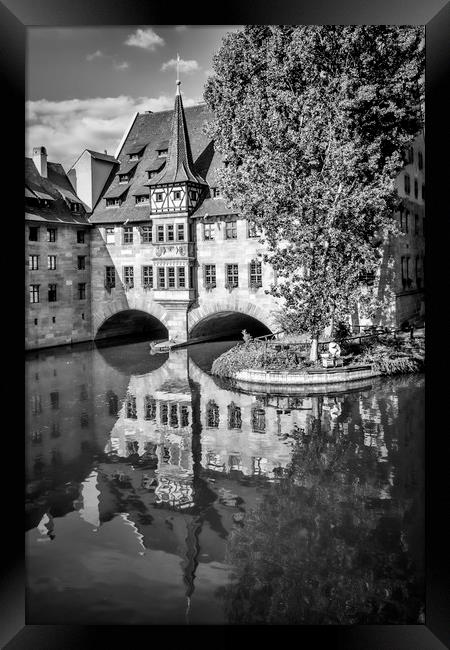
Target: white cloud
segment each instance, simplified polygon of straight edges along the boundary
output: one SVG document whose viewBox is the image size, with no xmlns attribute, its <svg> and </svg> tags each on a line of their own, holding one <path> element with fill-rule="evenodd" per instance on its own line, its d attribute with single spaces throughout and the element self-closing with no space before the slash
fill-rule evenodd
<svg viewBox="0 0 450 650">
<path fill-rule="evenodd" d="M 48 150 L 49 160 L 62 163 L 66 170 L 72 165 L 85 148 L 103 152 L 106 148 L 110 154 L 114 153 L 132 116 L 136 112 L 144 113 L 147 109 L 155 112 L 173 108 L 174 96 L 144 97 L 134 98 L 122 95 L 117 97 L 80 99 L 57 101 L 39 100 L 26 102 L 26 155 L 31 156 L 32 147 L 44 145 Z M 196 104 L 195 100 L 183 98 L 184 106 L 190 106 Z"/>
<path fill-rule="evenodd" d="M 119 70 L 123 70 L 129 68 L 129 63 L 125 61 L 119 63 L 118 62 L 114 62 L 113 65 L 115 69 Z"/>
<path fill-rule="evenodd" d="M 199 70 L 199 63 L 195 60 L 186 60 L 180 59 L 178 63 L 180 72 L 188 74 L 195 71 Z M 161 71 L 169 69 L 176 69 L 177 65 L 177 59 L 172 59 L 162 64 Z"/>
<path fill-rule="evenodd" d="M 133 34 L 130 34 L 125 42 L 126 45 L 138 47 L 152 51 L 154 51 L 157 46 L 161 46 L 165 44 L 164 39 L 157 34 L 152 28 L 142 29 L 138 28 Z"/>
<path fill-rule="evenodd" d="M 86 58 L 87 61 L 91 61 L 95 59 L 96 58 L 100 58 L 105 56 L 103 52 L 99 50 L 98 50 L 93 53 L 87 55 Z"/>
</svg>

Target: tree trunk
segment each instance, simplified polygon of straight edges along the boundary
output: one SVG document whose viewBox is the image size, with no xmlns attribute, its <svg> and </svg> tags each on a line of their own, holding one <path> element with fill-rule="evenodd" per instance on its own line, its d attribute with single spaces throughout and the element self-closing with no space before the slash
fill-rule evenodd
<svg viewBox="0 0 450 650">
<path fill-rule="evenodd" d="M 318 334 L 314 334 L 312 338 L 311 343 L 310 356 L 310 360 L 316 362 L 318 359 Z"/>
</svg>

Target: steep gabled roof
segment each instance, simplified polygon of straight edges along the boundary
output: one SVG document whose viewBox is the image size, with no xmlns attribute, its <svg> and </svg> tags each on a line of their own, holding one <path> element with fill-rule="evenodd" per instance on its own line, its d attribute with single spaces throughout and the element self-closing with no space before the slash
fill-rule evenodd
<svg viewBox="0 0 450 650">
<path fill-rule="evenodd" d="M 65 223 L 77 225 L 89 225 L 85 213 L 72 213 L 68 201 L 80 203 L 86 211 L 87 207 L 75 193 L 71 184 L 62 166 L 58 163 L 47 162 L 47 178 L 41 176 L 36 168 L 32 158 L 25 158 L 25 217 L 30 220 Z"/>
</svg>

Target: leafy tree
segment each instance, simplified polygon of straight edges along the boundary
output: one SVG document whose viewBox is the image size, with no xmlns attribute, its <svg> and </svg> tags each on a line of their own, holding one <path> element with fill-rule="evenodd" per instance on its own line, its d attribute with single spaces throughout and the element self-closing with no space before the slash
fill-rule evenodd
<svg viewBox="0 0 450 650">
<path fill-rule="evenodd" d="M 369 309 L 377 308 L 375 290 L 364 285 L 363 276 L 375 272 L 388 236 L 398 232 L 392 215 L 399 203 L 394 181 L 403 165 L 402 150 L 423 126 L 422 110 L 424 58 L 422 26 L 337 26 L 247 26 L 241 31 L 227 35 L 213 62 L 214 73 L 207 81 L 204 97 L 216 116 L 208 129 L 226 163 L 217 180 L 223 194 L 233 207 L 255 223 L 267 248 L 264 258 L 277 272 L 277 283 L 270 288 L 273 295 L 283 298 L 287 317 L 297 330 L 309 332 L 312 341 L 311 358 L 317 359 L 318 334 L 335 320 L 346 317 L 359 302 Z"/>
</svg>

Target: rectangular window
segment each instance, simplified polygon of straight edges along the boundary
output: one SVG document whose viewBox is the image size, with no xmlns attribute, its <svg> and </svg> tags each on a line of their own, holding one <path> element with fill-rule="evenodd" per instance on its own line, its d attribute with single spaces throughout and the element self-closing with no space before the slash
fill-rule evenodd
<svg viewBox="0 0 450 650">
<path fill-rule="evenodd" d="M 167 241 L 174 241 L 174 226 L 172 225 L 167 225 Z"/>
<path fill-rule="evenodd" d="M 409 218 L 410 214 L 408 210 L 406 210 L 405 215 L 405 233 L 408 233 L 409 231 Z"/>
<path fill-rule="evenodd" d="M 133 227 L 131 226 L 124 226 L 123 229 L 123 244 L 132 244 L 133 242 Z"/>
<path fill-rule="evenodd" d="M 141 229 L 141 242 L 144 243 L 151 243 L 152 241 L 152 226 L 143 226 Z"/>
<path fill-rule="evenodd" d="M 177 241 L 184 241 L 184 224 L 177 224 Z"/>
<path fill-rule="evenodd" d="M 213 198 L 221 197 L 220 196 L 220 190 L 217 188 L 212 188 L 212 194 Z"/>
<path fill-rule="evenodd" d="M 87 428 L 89 424 L 89 420 L 88 413 L 86 412 L 82 412 L 80 416 L 80 424 L 81 428 Z"/>
<path fill-rule="evenodd" d="M 185 288 L 186 284 L 185 269 L 184 267 L 178 267 L 177 271 L 178 273 L 178 287 L 181 288 Z"/>
<path fill-rule="evenodd" d="M 175 191 L 174 190 L 173 195 L 174 200 L 181 200 L 181 191 Z"/>
<path fill-rule="evenodd" d="M 77 266 L 78 270 L 85 270 L 86 266 L 86 256 L 77 256 Z"/>
<path fill-rule="evenodd" d="M 124 272 L 124 278 L 125 288 L 131 289 L 134 288 L 134 267 L 132 266 L 124 266 L 123 270 Z"/>
<path fill-rule="evenodd" d="M 55 242 L 56 240 L 56 229 L 54 228 L 47 228 L 47 241 L 50 242 Z"/>
<path fill-rule="evenodd" d="M 156 192 L 155 195 L 155 201 L 158 202 L 162 202 L 163 200 L 163 193 L 161 192 Z"/>
<path fill-rule="evenodd" d="M 417 200 L 418 198 L 418 182 L 416 178 L 414 181 L 414 195 Z"/>
<path fill-rule="evenodd" d="M 262 287 L 262 271 L 261 262 L 257 260 L 252 260 L 250 263 L 250 274 L 249 272 L 250 286 L 253 287 Z"/>
<path fill-rule="evenodd" d="M 418 235 L 419 233 L 419 216 L 417 213 L 415 216 L 415 234 Z"/>
<path fill-rule="evenodd" d="M 126 417 L 132 419 L 137 419 L 136 398 L 136 397 L 131 395 L 127 395 L 126 400 Z"/>
<path fill-rule="evenodd" d="M 175 268 L 173 267 L 168 267 L 167 272 L 168 270 L 168 288 L 175 288 Z"/>
<path fill-rule="evenodd" d="M 144 400 L 144 420 L 155 420 L 156 416 L 156 401 L 148 395 L 145 395 Z"/>
<path fill-rule="evenodd" d="M 164 226 L 162 225 L 158 225 L 157 228 L 157 241 L 160 242 L 164 242 Z"/>
<path fill-rule="evenodd" d="M 190 265 L 189 268 L 189 286 L 190 288 L 194 288 L 194 270 L 192 265 Z"/>
<path fill-rule="evenodd" d="M 122 201 L 121 200 L 120 198 L 107 198 L 106 201 L 106 205 L 107 207 L 120 206 Z"/>
<path fill-rule="evenodd" d="M 235 220 L 230 220 L 232 221 L 227 221 L 225 225 L 225 239 L 236 239 L 237 237 L 237 221 Z"/>
<path fill-rule="evenodd" d="M 40 302 L 39 297 L 39 286 L 41 285 L 35 284 L 31 285 L 30 286 L 30 303 L 38 303 Z"/>
<path fill-rule="evenodd" d="M 56 256 L 54 255 L 48 255 L 48 270 L 56 270 Z"/>
<path fill-rule="evenodd" d="M 241 408 L 237 406 L 233 402 L 228 405 L 228 429 L 241 429 L 242 424 L 241 417 Z"/>
<path fill-rule="evenodd" d="M 50 397 L 51 407 L 52 410 L 56 410 L 59 409 L 59 393 L 60 392 L 57 391 L 50 393 Z"/>
<path fill-rule="evenodd" d="M 206 264 L 204 268 L 204 279 L 206 288 L 216 288 L 216 265 L 210 264 Z"/>
<path fill-rule="evenodd" d="M 258 237 L 258 235 L 255 224 L 253 222 L 249 221 L 248 223 L 247 221 L 247 233 L 249 238 L 254 238 Z"/>
<path fill-rule="evenodd" d="M 135 196 L 135 203 L 139 205 L 140 204 L 148 204 L 149 202 L 149 197 L 150 196 L 146 195 Z"/>
<path fill-rule="evenodd" d="M 108 227 L 106 228 L 105 229 L 105 240 L 107 244 L 115 244 L 115 228 L 113 227 Z"/>
<path fill-rule="evenodd" d="M 39 241 L 39 227 L 35 227 L 31 226 L 29 228 L 29 241 Z"/>
<path fill-rule="evenodd" d="M 410 194 L 410 178 L 409 174 L 405 174 L 404 179 L 404 190 L 406 194 Z"/>
<path fill-rule="evenodd" d="M 178 428 L 178 406 L 176 403 L 170 405 L 170 427 L 173 428 Z"/>
<path fill-rule="evenodd" d="M 115 267 L 111 266 L 106 266 L 105 269 L 105 286 L 108 290 L 115 287 Z"/>
<path fill-rule="evenodd" d="M 226 282 L 229 288 L 238 287 L 238 264 L 226 264 Z"/>
<path fill-rule="evenodd" d="M 159 269 L 158 267 L 158 288 L 165 288 L 165 269 L 164 267 L 160 267 Z"/>
<path fill-rule="evenodd" d="M 29 270 L 38 270 L 39 268 L 39 256 L 37 255 L 29 255 Z"/>
<path fill-rule="evenodd" d="M 51 302 L 56 302 L 57 300 L 57 285 L 55 284 L 49 284 L 48 287 L 48 301 Z"/>
<path fill-rule="evenodd" d="M 189 426 L 189 411 L 187 406 L 185 405 L 181 405 L 181 427 L 185 427 Z"/>
<path fill-rule="evenodd" d="M 213 223 L 205 223 L 203 226 L 203 232 L 204 240 L 206 240 L 210 241 L 214 240 L 214 228 L 215 224 Z"/>
<path fill-rule="evenodd" d="M 37 415 L 41 413 L 42 409 L 41 396 L 36 394 L 32 395 L 31 399 L 32 407 L 32 413 L 33 415 Z"/>
<path fill-rule="evenodd" d="M 153 288 L 153 266 L 143 266 L 142 269 L 142 283 L 145 289 L 146 288 Z"/>
<path fill-rule="evenodd" d="M 419 151 L 418 154 L 418 166 L 419 170 L 422 170 L 423 168 L 423 153 Z"/>
<path fill-rule="evenodd" d="M 253 432 L 265 432 L 265 413 L 264 409 L 254 408 L 251 415 L 252 427 Z"/>
<path fill-rule="evenodd" d="M 86 297 L 86 283 L 78 283 L 78 296 L 80 300 L 84 300 Z"/>
<path fill-rule="evenodd" d="M 162 425 L 167 425 L 168 421 L 168 405 L 164 403 L 161 403 L 160 408 L 160 421 Z"/>
<path fill-rule="evenodd" d="M 85 243 L 85 231 L 83 230 L 78 230 L 77 233 L 77 243 Z"/>
<path fill-rule="evenodd" d="M 117 416 L 118 412 L 118 397 L 112 390 L 108 390 L 106 396 L 108 404 L 108 412 L 110 416 Z"/>
</svg>

